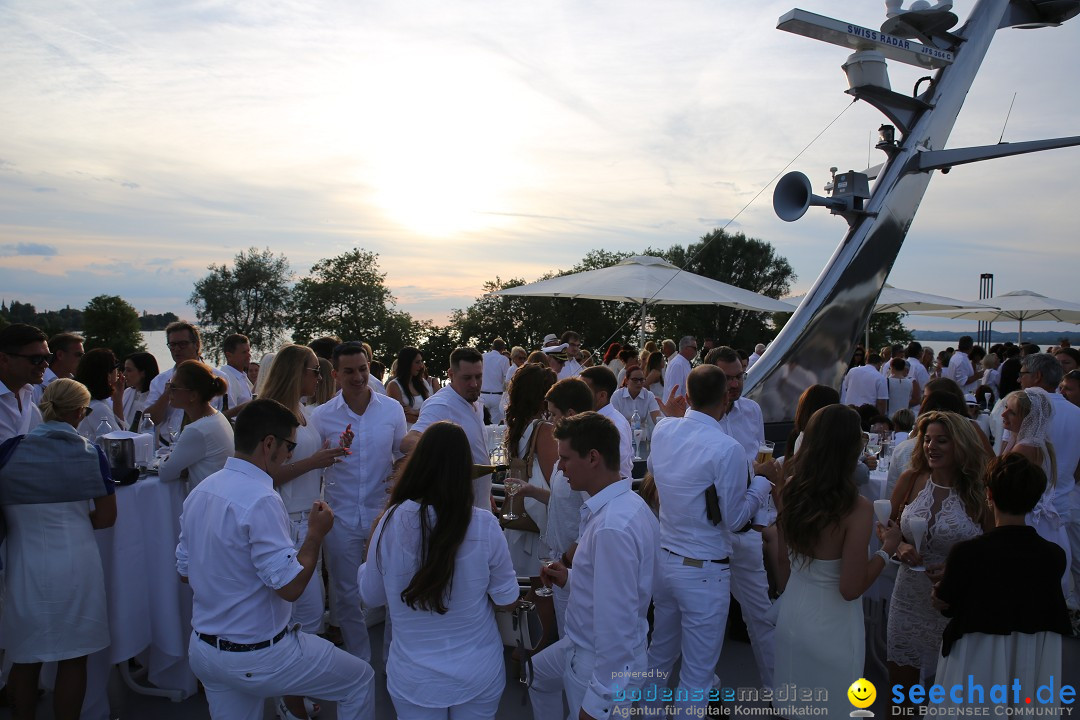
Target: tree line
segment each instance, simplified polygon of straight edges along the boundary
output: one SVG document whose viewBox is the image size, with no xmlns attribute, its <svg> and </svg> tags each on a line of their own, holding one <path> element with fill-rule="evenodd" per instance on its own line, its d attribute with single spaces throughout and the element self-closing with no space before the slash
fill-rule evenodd
<svg viewBox="0 0 1080 720">
<path fill-rule="evenodd" d="M 484 349 L 498 335 L 512 345 L 538 348 L 544 335 L 572 328 L 583 335 L 586 347 L 599 350 L 606 343 L 636 344 L 641 320 L 637 304 L 563 298 L 492 296 L 492 292 L 539 280 L 611 266 L 632 255 L 656 255 L 688 271 L 775 298 L 788 294 L 796 276 L 790 264 L 768 242 L 716 229 L 684 247 L 677 244 L 667 249 L 646 248 L 638 252 L 592 250 L 570 269 L 552 271 L 539 278 L 495 278 L 484 283 L 481 294 L 469 307 L 453 309 L 445 325 L 415 318 L 398 307 L 374 252 L 359 248 L 316 262 L 305 276 L 297 278 L 286 256 L 267 249 L 250 248 L 235 255 L 231 264 L 209 264 L 207 275 L 196 281 L 187 303 L 193 306 L 208 360 L 220 361 L 222 340 L 233 332 L 247 335 L 255 352 L 270 352 L 287 339 L 301 344 L 326 335 L 369 341 L 377 359 L 389 364 L 402 346 L 418 346 L 436 372 L 454 347 L 467 344 Z M 16 302 L 0 307 L 0 322 L 32 322 L 50 334 L 62 330 L 82 331 L 89 347 L 109 347 L 121 357 L 142 347 L 139 330 L 160 329 L 177 315 L 141 316 L 121 297 L 103 295 L 92 299 L 85 309 L 39 313 L 31 306 Z M 648 311 L 646 336 L 660 339 L 692 335 L 746 348 L 771 340 L 787 318 L 717 306 L 658 305 Z M 906 333 L 898 316 L 889 317 L 874 316 L 881 336 Z"/>
</svg>

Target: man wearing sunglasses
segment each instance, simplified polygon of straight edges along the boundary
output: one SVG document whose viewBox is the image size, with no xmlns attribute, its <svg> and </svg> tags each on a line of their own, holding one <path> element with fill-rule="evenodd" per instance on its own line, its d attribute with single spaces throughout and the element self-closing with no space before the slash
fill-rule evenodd
<svg viewBox="0 0 1080 720">
<path fill-rule="evenodd" d="M 156 376 L 151 383 L 147 401 L 148 405 L 146 410 L 161 433 L 162 429 L 169 426 L 180 427 L 184 419 L 184 411 L 170 406 L 168 388 L 177 366 L 188 360 L 201 360 L 201 337 L 196 327 L 187 322 L 179 321 L 169 324 L 165 329 L 168 348 L 175 363 L 174 367 L 163 371 Z M 211 406 L 218 411 L 222 411 L 222 395 L 211 399 Z M 220 371 L 212 368 L 212 372 L 225 380 L 228 385 L 233 381 Z"/>
<path fill-rule="evenodd" d="M 41 384 L 49 364 L 50 353 L 45 334 L 34 326 L 18 323 L 0 330 L 0 443 L 14 436 L 24 434 L 41 422 L 40 413 L 33 401 L 33 387 Z"/>
<path fill-rule="evenodd" d="M 324 501 L 314 501 L 309 514 L 307 534 L 299 551 L 294 546 L 288 512 L 279 494 L 275 492 L 272 478 L 290 458 L 296 446 L 297 419 L 293 412 L 274 400 L 261 399 L 250 402 L 237 417 L 234 434 L 235 456 L 227 460 L 225 467 L 199 484 L 184 501 L 179 542 L 176 549 L 177 572 L 193 589 L 192 633 L 189 642 L 189 661 L 193 672 L 203 683 L 212 718 L 262 718 L 265 698 L 283 695 L 308 696 L 337 701 L 337 718 L 354 719 L 373 716 L 373 672 L 369 664 L 291 623 L 292 602 L 299 598 L 316 569 L 321 546 L 334 524 L 334 514 Z"/>
</svg>

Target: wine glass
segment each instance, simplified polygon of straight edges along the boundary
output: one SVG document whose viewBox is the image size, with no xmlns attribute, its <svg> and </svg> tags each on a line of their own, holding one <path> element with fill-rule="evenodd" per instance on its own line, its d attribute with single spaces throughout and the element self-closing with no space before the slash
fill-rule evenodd
<svg viewBox="0 0 1080 720">
<path fill-rule="evenodd" d="M 181 431 L 181 421 L 176 419 L 169 419 L 167 422 L 166 431 L 169 441 L 170 446 L 174 446 Z"/>
<path fill-rule="evenodd" d="M 503 518 L 507 520 L 512 520 L 519 519 L 523 516 L 514 513 L 513 506 L 513 498 L 518 493 L 523 482 L 523 475 L 522 470 L 512 469 L 507 471 L 504 483 L 504 487 L 507 499 L 506 508 Z"/>
<path fill-rule="evenodd" d="M 535 596 L 545 597 L 549 597 L 553 595 L 553 591 L 550 586 L 541 584 L 541 587 L 537 588 L 535 592 Z M 549 567 L 555 563 L 555 558 L 543 556 L 539 558 L 542 569 L 543 567 Z"/>
</svg>

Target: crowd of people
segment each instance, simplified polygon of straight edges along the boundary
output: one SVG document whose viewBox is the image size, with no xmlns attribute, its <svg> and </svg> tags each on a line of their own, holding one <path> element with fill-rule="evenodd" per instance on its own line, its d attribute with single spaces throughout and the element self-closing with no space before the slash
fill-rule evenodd
<svg viewBox="0 0 1080 720">
<path fill-rule="evenodd" d="M 1080 488 L 1080 376 L 1072 347 L 995 346 L 987 352 L 963 337 L 955 351 L 938 355 L 916 343 L 857 352 L 840 389 L 816 384 L 802 392 L 786 443 L 767 443 L 761 409 L 742 393 L 747 371 L 768 349 L 760 344 L 750 353 L 691 336 L 588 353 L 578 332 L 551 334 L 534 350 L 494 339 L 487 350 L 458 348 L 449 356 L 445 385 L 433 378 L 419 349 L 402 347 L 385 371 L 366 342 L 333 338 L 282 346 L 254 363 L 246 336 L 226 337 L 221 368 L 205 364 L 199 329 L 181 321 L 165 329 L 174 366 L 163 371 L 147 352 L 120 359 L 68 332 L 49 338 L 28 324 L 0 329 L 0 492 L 6 547 L 1 637 L 14 718 L 34 718 L 41 663 L 58 661 L 53 703 L 56 718 L 77 718 L 86 686 L 86 656 L 109 645 L 104 579 L 92 533 L 117 521 L 110 463 L 94 441 L 107 429 L 147 431 L 166 449 L 157 470 L 162 481 L 186 483 L 175 567 L 194 593 L 189 660 L 215 718 L 261 718 L 268 697 L 284 720 L 317 715 L 320 701 L 336 701 L 338 718 L 373 717 L 375 667 L 382 666 L 398 718 L 493 717 L 506 686 L 504 654 L 495 614 L 519 608 L 522 578 L 537 577 L 553 599 L 552 641 L 532 659 L 530 694 L 534 718 L 604 718 L 632 703 L 697 716 L 720 697 L 717 676 L 734 597 L 745 623 L 762 687 L 825 688 L 826 695 L 773 703 L 780 716 L 849 713 L 847 687 L 864 673 L 865 623 L 860 597 L 877 582 L 892 583 L 886 638 L 890 686 L 960 682 L 970 675 L 983 685 L 1061 678 L 1061 640 L 1080 624 Z M 373 659 L 366 618 L 384 606 L 383 657 Z"/>
</svg>

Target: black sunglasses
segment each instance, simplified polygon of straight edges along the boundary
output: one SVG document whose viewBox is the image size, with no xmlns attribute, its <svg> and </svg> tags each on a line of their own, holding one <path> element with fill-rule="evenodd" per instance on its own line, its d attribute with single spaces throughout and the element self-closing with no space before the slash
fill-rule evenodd
<svg viewBox="0 0 1080 720">
<path fill-rule="evenodd" d="M 287 448 L 289 453 L 293 453 L 297 446 L 297 442 L 292 441 L 282 437 L 274 435 L 274 437 L 281 443 L 285 444 Z"/>
<path fill-rule="evenodd" d="M 4 354 L 11 356 L 27 359 L 30 364 L 34 366 L 39 366 L 47 362 L 50 356 L 49 354 L 27 354 L 4 351 Z"/>
</svg>

